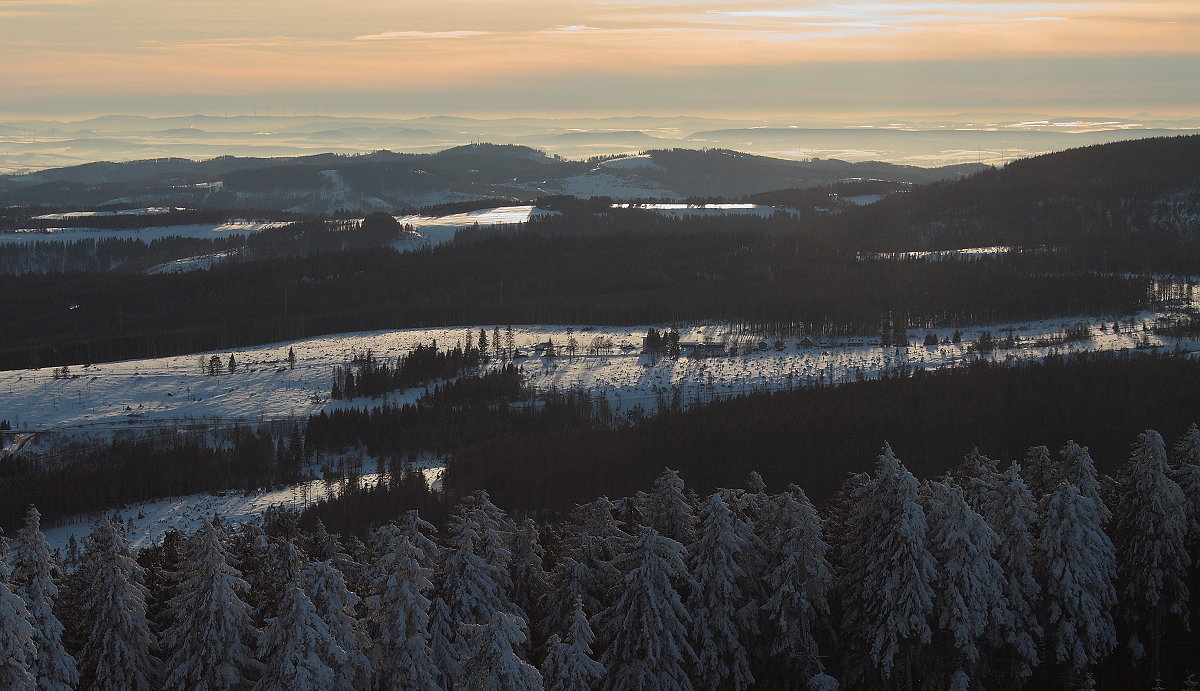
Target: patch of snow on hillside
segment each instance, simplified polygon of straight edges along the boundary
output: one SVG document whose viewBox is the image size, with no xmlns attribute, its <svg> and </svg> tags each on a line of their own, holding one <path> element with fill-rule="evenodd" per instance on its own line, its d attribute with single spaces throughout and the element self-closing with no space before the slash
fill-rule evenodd
<svg viewBox="0 0 1200 691">
<path fill-rule="evenodd" d="M 651 211 L 674 217 L 695 216 L 740 215 L 753 215 L 763 217 L 771 216 L 777 209 L 773 206 L 743 203 L 683 204 L 665 203 L 635 204 L 620 203 L 611 205 L 615 209 L 631 209 Z"/>
<path fill-rule="evenodd" d="M 237 254 L 237 250 L 227 250 L 219 252 L 179 259 L 160 264 L 146 269 L 144 273 L 150 275 L 180 273 L 201 270 L 208 270 Z"/>
<path fill-rule="evenodd" d="M 843 200 L 856 206 L 863 206 L 872 204 L 884 198 L 887 195 L 877 194 L 866 194 L 862 195 L 857 195 L 840 197 Z"/>
<path fill-rule="evenodd" d="M 52 443 L 55 435 L 102 437 L 121 432 L 170 431 L 196 424 L 232 424 L 284 419 L 303 419 L 322 410 L 414 402 L 424 391 L 420 388 L 394 392 L 378 399 L 330 400 L 332 367 L 349 363 L 352 353 L 371 350 L 377 359 L 394 359 L 416 346 L 436 340 L 439 348 L 451 347 L 485 328 L 491 340 L 494 324 L 463 327 L 350 333 L 209 353 L 68 367 L 67 377 L 52 369 L 0 371 L 0 419 L 7 419 L 15 429 L 47 432 L 29 444 L 30 451 Z M 1084 317 L 963 328 L 961 344 L 949 344 L 953 327 L 934 329 L 940 345 L 887 348 L 862 340 L 829 340 L 815 347 L 803 347 L 797 339 L 789 339 L 776 351 L 773 337 L 732 334 L 715 324 L 679 325 L 685 356 L 690 344 L 717 343 L 738 347 L 738 355 L 703 358 L 658 359 L 640 354 L 642 338 L 649 325 L 630 327 L 573 327 L 579 348 L 575 356 L 537 357 L 533 346 L 552 339 L 561 352 L 568 341 L 567 325 L 514 326 L 514 337 L 523 357 L 517 360 L 529 384 L 537 389 L 578 387 L 608 398 L 618 412 L 641 406 L 652 412 L 660 396 L 682 395 L 685 402 L 740 394 L 755 390 L 841 383 L 903 369 L 933 369 L 958 365 L 973 356 L 968 348 L 986 330 L 999 340 L 1011 329 L 1020 347 L 986 354 L 999 362 L 1038 359 L 1054 353 L 1125 350 L 1148 346 L 1197 350 L 1194 340 L 1174 341 L 1142 330 L 1163 315 L 1146 311 L 1130 319 Z M 1033 341 L 1058 334 L 1080 322 L 1092 326 L 1091 341 L 1037 346 Z M 207 364 L 215 354 L 222 374 L 207 375 Z M 296 368 L 288 368 L 288 347 L 296 353 Z M 1127 326 L 1115 334 L 1107 327 L 1116 320 Z M 910 340 L 921 342 L 926 332 L 911 331 Z M 231 353 L 238 366 L 232 374 L 226 368 Z M 487 367 L 503 364 L 494 358 Z M 769 345 L 759 349 L 760 337 Z M 662 331 L 670 325 L 654 324 Z"/>
<path fill-rule="evenodd" d="M 151 546 L 161 541 L 164 534 L 173 529 L 189 534 L 199 528 L 203 521 L 219 517 L 226 522 L 240 524 L 254 520 L 273 507 L 301 510 L 343 489 L 350 480 L 313 480 L 273 490 L 248 493 L 232 490 L 168 498 L 132 504 L 118 510 L 105 511 L 96 515 L 79 517 L 44 531 L 52 548 L 64 549 L 72 535 L 79 541 L 88 534 L 92 523 L 100 518 L 119 515 L 126 525 L 126 533 L 134 549 Z M 439 489 L 443 466 L 422 469 L 426 481 L 435 491 Z M 378 483 L 382 475 L 376 471 L 359 476 L 360 485 L 372 486 Z"/>
<path fill-rule="evenodd" d="M 1007 254 L 1015 250 L 1024 252 L 1037 250 L 1029 250 L 1012 246 L 990 246 L 944 250 L 895 252 L 861 252 L 856 255 L 859 260 L 886 259 L 926 259 L 932 261 L 937 261 L 951 259 L 971 259 L 1000 254 Z"/>
<path fill-rule="evenodd" d="M 91 217 L 136 216 L 167 214 L 175 211 L 186 210 L 179 207 L 149 207 L 136 209 L 91 211 L 81 211 L 46 214 L 32 217 L 32 220 L 63 220 L 72 218 Z"/>
<path fill-rule="evenodd" d="M 268 229 L 286 226 L 287 222 L 235 219 L 221 224 L 190 224 L 131 229 L 65 228 L 25 229 L 0 233 L 0 244 L 14 244 L 44 242 L 73 242 L 81 240 L 134 239 L 147 243 L 169 237 L 202 238 L 236 235 L 244 236 Z"/>
<path fill-rule="evenodd" d="M 626 170 L 633 169 L 650 169 L 663 170 L 662 166 L 657 164 L 650 155 L 633 155 L 601 161 L 598 165 L 600 168 Z"/>
<path fill-rule="evenodd" d="M 497 207 L 435 217 L 414 215 L 395 217 L 399 223 L 412 226 L 417 232 L 416 238 L 405 238 L 400 241 L 405 249 L 415 242 L 421 246 L 428 246 L 444 244 L 451 241 L 458 230 L 477 226 L 482 227 L 497 225 L 512 225 L 525 223 L 538 216 L 554 215 L 559 212 L 539 209 L 531 205 L 520 205 L 516 206 Z"/>
</svg>

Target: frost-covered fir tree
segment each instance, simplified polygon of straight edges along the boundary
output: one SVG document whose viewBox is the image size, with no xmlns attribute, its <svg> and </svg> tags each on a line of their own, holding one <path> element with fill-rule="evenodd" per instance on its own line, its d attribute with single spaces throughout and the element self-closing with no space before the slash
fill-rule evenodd
<svg viewBox="0 0 1200 691">
<path fill-rule="evenodd" d="M 1188 519 L 1189 542 L 1194 549 L 1200 549 L 1200 426 L 1193 422 L 1174 448 L 1176 468 L 1175 479 L 1184 494 Z"/>
<path fill-rule="evenodd" d="M 466 691 L 539 691 L 543 688 L 541 676 L 537 669 L 522 659 L 516 651 L 524 645 L 527 640 L 526 626 L 523 618 L 497 610 L 487 624 L 470 626 L 467 633 L 469 653 L 462 665 L 462 675 L 454 688 Z"/>
<path fill-rule="evenodd" d="M 832 584 L 832 570 L 827 558 L 827 547 L 822 537 L 822 523 L 811 503 L 800 488 L 795 487 L 778 498 L 766 551 L 770 558 L 769 573 L 766 583 L 767 601 L 763 604 L 770 640 L 770 653 L 781 664 L 795 670 L 797 679 L 806 679 L 822 673 L 824 668 L 817 642 L 818 634 L 825 628 L 829 613 L 827 595 Z"/>
<path fill-rule="evenodd" d="M 328 532 L 323 523 L 318 519 L 312 533 L 309 537 L 309 552 L 313 557 L 313 563 L 329 562 L 331 566 L 340 572 L 347 583 L 355 582 L 360 574 L 364 567 L 362 563 L 356 561 L 343 546 L 339 536 Z"/>
<path fill-rule="evenodd" d="M 496 549 L 497 539 L 494 534 L 482 536 L 476 530 L 477 525 L 487 531 L 488 527 L 471 521 L 467 516 L 451 516 L 449 543 L 442 559 L 442 575 L 439 592 L 449 608 L 452 620 L 459 624 L 486 624 L 497 611 L 515 613 L 515 607 L 510 601 L 505 585 L 509 580 L 507 569 L 509 559 L 507 552 L 501 564 L 484 557 L 484 550 Z"/>
<path fill-rule="evenodd" d="M 444 600 L 439 596 L 434 598 L 430 606 L 429 631 L 429 648 L 432 661 L 439 674 L 437 688 L 446 689 L 452 688 L 461 674 L 461 666 L 466 650 L 466 642 L 457 623 L 453 619 L 450 609 Z"/>
<path fill-rule="evenodd" d="M 1021 476 L 1019 463 L 1013 462 L 1005 472 L 972 478 L 972 495 L 978 499 L 975 508 L 985 519 L 999 537 L 995 555 L 1004 575 L 1002 593 L 1007 606 L 997 611 L 997 619 L 987 632 L 988 646 L 992 651 L 990 667 L 1005 678 L 1013 678 L 1019 683 L 1031 676 L 1039 661 L 1039 644 L 1042 634 L 1037 611 L 1041 588 L 1035 576 L 1032 555 L 1034 551 L 1037 520 L 1037 504 Z"/>
<path fill-rule="evenodd" d="M 1112 514 L 1102 499 L 1099 476 L 1087 447 L 1080 445 L 1073 441 L 1069 441 L 1060 452 L 1062 459 L 1058 481 L 1065 482 L 1075 485 L 1081 495 L 1096 502 L 1098 510 L 1102 519 L 1102 524 L 1107 525 L 1112 518 Z"/>
<path fill-rule="evenodd" d="M 68 691 L 78 684 L 79 677 L 75 660 L 62 644 L 63 625 L 52 610 L 59 591 L 55 579 L 58 570 L 56 560 L 40 527 L 40 514 L 32 505 L 28 510 L 24 526 L 17 531 L 12 558 L 12 584 L 27 606 L 37 654 L 29 666 L 41 691 Z"/>
<path fill-rule="evenodd" d="M 36 675 L 31 671 L 38 653 L 35 640 L 35 634 L 25 602 L 10 586 L 8 567 L 0 551 L 0 688 L 15 691 L 34 691 L 38 688 Z M 0 535 L 0 542 L 5 541 L 4 537 Z"/>
<path fill-rule="evenodd" d="M 507 514 L 491 502 L 488 493 L 483 490 L 477 490 L 461 500 L 451 517 L 449 522 L 451 533 L 460 525 L 468 525 L 474 529 L 479 538 L 478 549 L 484 560 L 497 567 L 498 582 L 507 594 L 511 591 L 509 568 L 512 557 L 511 545 L 517 526 Z"/>
<path fill-rule="evenodd" d="M 695 510 L 687 495 L 685 484 L 677 471 L 668 468 L 654 481 L 653 490 L 647 498 L 647 503 L 642 511 L 647 525 L 653 528 L 661 535 L 686 545 L 695 540 L 698 521 Z"/>
<path fill-rule="evenodd" d="M 549 576 L 550 589 L 544 599 L 542 609 L 547 612 L 540 624 L 542 638 L 547 641 L 554 635 L 561 637 L 561 633 L 569 628 L 573 617 L 574 603 L 577 599 L 582 603 L 589 601 L 597 614 L 603 610 L 604 603 L 590 593 L 586 586 L 593 575 L 593 571 L 569 556 L 561 556 Z M 588 610 L 585 604 L 584 609 L 586 615 Z"/>
<path fill-rule="evenodd" d="M 393 526 L 386 526 L 376 535 L 376 544 L 384 548 L 377 561 L 377 579 L 371 584 L 370 595 L 367 599 L 368 616 L 375 632 L 375 644 L 371 651 L 376 675 L 376 685 L 381 688 L 426 689 L 433 690 L 445 687 L 430 648 L 430 602 L 427 596 L 432 587 L 429 578 L 432 572 L 421 564 L 423 553 L 408 536 Z M 386 541 L 380 539 L 389 529 L 393 539 Z"/>
<path fill-rule="evenodd" d="M 85 551 L 81 559 L 80 570 L 90 575 L 79 613 L 86 640 L 79 656 L 79 671 L 85 687 L 97 691 L 136 691 L 158 689 L 158 663 L 150 654 L 155 642 L 146 617 L 146 592 L 143 582 L 143 570 L 130 553 L 128 543 L 120 527 L 109 520 L 101 520 L 93 526 L 92 532 L 85 540 Z"/>
<path fill-rule="evenodd" d="M 1189 594 L 1187 582 L 1190 559 L 1187 548 L 1187 528 L 1186 501 L 1182 491 L 1172 478 L 1163 439 L 1156 431 L 1148 430 L 1139 435 L 1128 464 L 1118 483 L 1119 498 L 1112 532 L 1118 557 L 1117 570 L 1121 619 L 1129 636 L 1127 643 L 1134 658 L 1143 658 L 1148 644 L 1154 653 L 1156 669 L 1161 640 L 1168 626 L 1187 627 Z"/>
<path fill-rule="evenodd" d="M 632 551 L 620 557 L 617 565 L 627 572 L 619 596 L 601 618 L 609 644 L 602 657 L 607 673 L 600 688 L 610 691 L 686 691 L 693 688 L 687 670 L 697 658 L 687 636 L 691 618 L 680 597 L 676 585 L 688 585 L 691 580 L 687 570 L 685 548 L 675 540 L 659 535 L 653 528 L 643 528 L 633 542 Z"/>
<path fill-rule="evenodd" d="M 604 666 L 593 659 L 591 645 L 595 638 L 580 599 L 576 597 L 572 609 L 573 613 L 570 627 L 566 632 L 565 643 L 558 633 L 552 635 L 548 644 L 548 652 L 541 668 L 544 688 L 548 691 L 590 691 L 604 674 L 605 670 Z"/>
<path fill-rule="evenodd" d="M 182 570 L 184 577 L 169 605 L 174 623 L 162 636 L 163 648 L 168 651 L 165 689 L 230 689 L 240 687 L 259 667 L 249 643 L 256 635 L 249 606 L 240 597 L 249 589 L 238 570 L 231 565 L 218 528 L 207 520 L 190 541 Z"/>
<path fill-rule="evenodd" d="M 704 517 L 699 538 L 687 548 L 694 585 L 686 606 L 692 618 L 691 638 L 697 658 L 695 673 L 699 685 L 708 689 L 729 688 L 740 690 L 747 688 L 754 682 L 744 641 L 751 640 L 757 633 L 757 618 L 759 603 L 748 596 L 744 585 L 750 579 L 743 567 L 751 550 L 757 547 L 755 539 L 747 526 L 735 518 L 719 493 L 713 493 L 704 505 Z"/>
<path fill-rule="evenodd" d="M 907 677 L 920 646 L 930 643 L 932 631 L 928 622 L 934 610 L 934 586 L 937 564 L 928 547 L 926 517 L 918 499 L 919 482 L 894 455 L 890 446 L 885 446 L 871 481 L 853 489 L 851 510 L 842 529 L 847 531 L 841 550 L 841 579 L 843 583 L 843 632 L 850 645 L 850 660 L 859 666 L 850 670 L 856 676 L 864 675 L 863 663 L 868 661 L 876 667 L 884 679 L 890 679 L 898 665 Z"/>
<path fill-rule="evenodd" d="M 929 548 L 939 564 L 935 586 L 935 607 L 939 630 L 948 637 L 957 658 L 949 671 L 952 678 L 964 677 L 970 679 L 966 672 L 980 660 L 979 641 L 985 632 L 998 621 L 1008 618 L 1006 601 L 1003 596 L 1004 574 L 995 556 L 999 538 L 982 517 L 968 506 L 962 489 L 939 482 L 929 482 L 928 489 Z"/>
<path fill-rule="evenodd" d="M 514 536 L 510 569 L 512 588 L 511 598 L 518 609 L 526 614 L 530 621 L 540 621 L 543 617 L 543 604 L 549 589 L 548 578 L 542 562 L 546 551 L 539 543 L 539 533 L 536 523 L 531 519 L 525 519 Z"/>
<path fill-rule="evenodd" d="M 356 616 L 355 609 L 360 601 L 359 597 L 348 589 L 341 571 L 333 566 L 333 561 L 313 562 L 302 575 L 305 590 L 319 617 L 330 632 L 335 645 L 345 652 L 345 662 L 334 667 L 334 682 L 330 688 L 336 691 L 349 691 L 366 687 L 371 679 L 372 665 L 366 654 L 371 645 Z"/>
<path fill-rule="evenodd" d="M 595 616 L 607 606 L 609 596 L 619 585 L 622 575 L 612 561 L 626 549 L 630 539 L 621 522 L 614 517 L 615 506 L 604 496 L 594 501 L 577 507 L 573 511 L 563 539 L 565 558 L 560 559 L 550 577 L 553 593 L 549 598 L 543 627 L 546 637 L 566 629 L 571 619 L 574 595 L 582 596 L 585 612 L 590 616 Z"/>
<path fill-rule="evenodd" d="M 1082 495 L 1073 484 L 1063 483 L 1058 490 L 1043 497 L 1041 503 L 1042 529 L 1038 544 L 1038 575 L 1043 591 L 1044 630 L 1053 658 L 1050 662 L 1064 663 L 1078 675 L 1111 651 L 1117 642 L 1112 614 L 1116 601 L 1114 582 L 1116 567 L 1115 553 L 1112 542 L 1103 529 L 1102 514 L 1095 500 Z"/>
<path fill-rule="evenodd" d="M 429 536 L 437 533 L 437 528 L 430 523 L 420 518 L 418 511 L 414 509 L 407 511 L 398 524 L 402 534 L 408 537 L 413 546 L 419 551 L 421 565 L 427 568 L 435 568 L 440 549 L 437 543 Z"/>
<path fill-rule="evenodd" d="M 1034 446 L 1027 451 L 1021 466 L 1024 479 L 1035 500 L 1040 501 L 1041 497 L 1055 490 L 1062 480 L 1061 467 L 1052 460 L 1049 449 L 1045 446 Z"/>
<path fill-rule="evenodd" d="M 335 634 L 318 615 L 312 602 L 297 585 L 292 584 L 285 587 L 275 616 L 268 620 L 266 628 L 260 633 L 258 655 L 265 663 L 264 672 L 253 687 L 257 690 L 320 691 L 334 688 L 335 678 L 334 668 L 346 662 L 346 653 L 335 642 Z"/>
</svg>

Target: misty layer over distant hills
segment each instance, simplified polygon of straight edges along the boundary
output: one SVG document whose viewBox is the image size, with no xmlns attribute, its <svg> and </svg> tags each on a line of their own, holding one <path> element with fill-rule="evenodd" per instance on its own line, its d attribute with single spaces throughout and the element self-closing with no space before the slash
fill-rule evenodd
<svg viewBox="0 0 1200 691">
<path fill-rule="evenodd" d="M 931 167 L 961 163 L 1002 163 L 1022 156 L 1125 139 L 1200 132 L 1200 120 L 1149 116 L 1137 119 L 1038 115 L 1026 113 L 966 113 L 951 116 L 850 122 L 806 119 L 745 120 L 687 117 L 528 118 L 486 119 L 440 116 L 409 118 L 256 115 L 156 117 L 113 115 L 69 122 L 34 120 L 0 122 L 0 173 L 19 173 L 97 161 L 123 161 L 170 157 L 204 159 L 227 155 L 272 157 L 335 153 L 362 153 L 385 149 L 398 152 L 426 153 L 476 142 L 519 144 L 571 159 L 655 149 L 686 148 L 722 148 L 788 159 L 836 158 L 852 162 L 874 160 Z"/>
</svg>

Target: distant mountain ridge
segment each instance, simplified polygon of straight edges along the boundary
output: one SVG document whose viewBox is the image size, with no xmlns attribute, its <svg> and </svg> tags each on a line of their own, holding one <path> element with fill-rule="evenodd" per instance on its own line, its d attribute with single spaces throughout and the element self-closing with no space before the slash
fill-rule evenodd
<svg viewBox="0 0 1200 691">
<path fill-rule="evenodd" d="M 854 238 L 863 248 L 896 250 L 935 249 L 998 245 L 1057 245 L 1083 237 L 1118 236 L 1140 239 L 1138 245 L 1200 241 L 1200 134 L 1132 140 L 1078 148 L 1015 161 L 1001 168 L 985 170 L 966 178 L 917 187 L 833 219 L 831 232 L 843 239 Z"/>
<path fill-rule="evenodd" d="M 588 161 L 567 160 L 526 146 L 479 143 L 449 148 L 429 155 L 382 151 L 358 155 L 324 154 L 294 157 L 247 158 L 226 156 L 200 161 L 177 158 L 152 159 L 119 163 L 99 162 L 20 175 L 0 176 L 0 205 L 91 206 L 110 204 L 170 204 L 193 207 L 252 208 L 331 213 L 341 210 L 364 212 L 484 198 L 504 198 L 522 202 L 553 194 L 570 194 L 581 197 L 648 198 L 679 199 L 704 196 L 738 196 L 775 189 L 814 187 L 850 178 L 873 178 L 911 184 L 953 179 L 987 168 L 976 164 L 927 168 L 879 162 L 851 163 L 834 159 L 798 161 L 745 154 L 723 149 L 704 150 L 668 149 L 652 150 L 638 156 L 610 156 Z M 653 165 L 613 165 L 614 160 L 647 158 Z"/>
</svg>

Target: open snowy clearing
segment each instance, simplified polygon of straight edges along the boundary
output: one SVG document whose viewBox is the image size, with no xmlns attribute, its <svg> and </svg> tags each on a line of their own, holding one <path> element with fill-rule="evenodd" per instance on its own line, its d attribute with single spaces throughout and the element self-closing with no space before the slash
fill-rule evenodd
<svg viewBox="0 0 1200 691">
<path fill-rule="evenodd" d="M 685 356 L 693 344 L 712 343 L 738 344 L 738 355 L 702 358 L 654 359 L 640 354 L 642 337 L 649 326 L 617 327 L 573 326 L 579 348 L 574 358 L 565 353 L 568 326 L 538 325 L 514 327 L 515 341 L 524 357 L 518 360 L 530 385 L 538 389 L 576 387 L 607 396 L 616 411 L 627 411 L 639 405 L 652 414 L 660 396 L 681 395 L 685 403 L 765 389 L 776 390 L 815 384 L 836 384 L 903 368 L 932 369 L 956 365 L 972 356 L 967 348 L 986 330 L 999 340 L 1011 331 L 1021 346 L 988 354 L 998 361 L 1035 359 L 1051 354 L 1088 350 L 1115 351 L 1149 345 L 1195 351 L 1196 341 L 1168 342 L 1142 330 L 1161 315 L 1147 312 L 1128 318 L 1068 318 L 1007 325 L 996 324 L 964 329 L 962 343 L 896 348 L 870 344 L 870 339 L 843 339 L 805 348 L 791 338 L 777 351 L 773 338 L 726 333 L 724 325 L 700 324 L 679 326 Z M 0 371 L 0 417 L 17 429 L 39 432 L 28 448 L 33 451 L 58 433 L 106 438 L 119 430 L 167 429 L 178 426 L 303 418 L 336 406 L 377 406 L 383 399 L 330 400 L 332 367 L 347 364 L 355 352 L 372 351 L 377 358 L 394 358 L 435 339 L 440 349 L 478 337 L 480 326 L 340 334 L 219 352 L 68 367 L 65 377 L 59 368 Z M 1037 346 L 1031 341 L 1051 337 L 1080 322 L 1091 325 L 1091 341 Z M 535 356 L 534 346 L 552 339 L 561 353 L 556 359 Z M 391 403 L 417 400 L 422 388 L 388 394 Z M 205 369 L 214 354 L 222 365 L 222 374 L 212 376 Z M 953 327 L 933 330 L 939 341 L 950 339 Z M 296 368 L 288 368 L 288 347 L 296 353 Z M 925 332 L 912 332 L 909 339 L 920 343 Z M 231 354 L 237 366 L 231 375 L 226 368 Z M 1110 326 L 1120 320 L 1123 330 L 1115 335 Z M 611 349 L 590 351 L 611 341 Z M 484 325 L 491 340 L 494 325 Z"/>
<path fill-rule="evenodd" d="M 45 214 L 33 217 L 33 220 L 61 220 L 73 218 L 96 217 L 136 216 L 159 215 L 184 210 L 179 207 L 147 207 L 135 209 L 91 211 L 81 211 Z"/>
<path fill-rule="evenodd" d="M 530 205 L 498 207 L 436 217 L 415 215 L 394 217 L 400 224 L 412 226 L 417 235 L 401 239 L 397 244 L 397 249 L 411 249 L 414 244 L 418 246 L 429 246 L 445 244 L 453 240 L 455 234 L 458 230 L 476 227 L 523 224 L 536 217 L 554 215 L 559 212 L 540 209 Z"/>
<path fill-rule="evenodd" d="M 7 435 L 4 453 L 19 450 L 56 456 L 66 444 L 104 446 L 114 434 L 175 434 L 196 426 L 216 428 L 281 419 L 301 420 L 323 410 L 415 401 L 425 391 L 419 387 L 377 399 L 330 400 L 332 367 L 346 364 L 354 352 L 372 351 L 377 358 L 393 358 L 436 339 L 439 349 L 478 336 L 480 326 L 341 334 L 214 353 L 68 367 L 65 376 L 61 368 L 0 372 L 0 417 L 28 434 Z M 707 324 L 677 325 L 685 354 L 704 343 L 738 344 L 738 356 L 662 359 L 640 354 L 641 339 L 648 327 L 571 327 L 580 347 L 574 358 L 565 353 L 569 326 L 513 326 L 514 339 L 523 357 L 517 359 L 530 385 L 539 390 L 581 388 L 606 397 L 619 415 L 639 409 L 653 415 L 659 403 L 677 397 L 684 405 L 765 390 L 780 390 L 816 384 L 838 384 L 906 369 L 935 369 L 956 365 L 973 356 L 968 347 L 986 330 L 998 341 L 1012 333 L 1021 345 L 985 355 L 997 362 L 1037 359 L 1053 353 L 1168 348 L 1193 353 L 1200 351 L 1200 340 L 1168 341 L 1142 330 L 1161 315 L 1147 311 L 1132 318 L 1055 319 L 1017 324 L 996 324 L 963 329 L 961 344 L 940 343 L 951 338 L 954 328 L 936 329 L 937 346 L 883 347 L 866 338 L 819 338 L 811 348 L 790 338 L 778 351 L 772 338 L 727 333 L 725 325 Z M 141 502 L 121 510 L 135 545 L 150 544 L 171 528 L 192 532 L 202 520 L 218 516 L 238 523 L 251 520 L 272 506 L 302 507 L 338 489 L 338 483 L 315 480 L 272 491 L 247 494 L 235 491 Z M 83 516 L 47 531 L 53 545 L 62 547 L 72 534 L 81 539 L 96 516 Z M 1091 326 L 1092 340 L 1054 345 L 1033 345 L 1036 339 L 1053 337 L 1082 322 Z M 535 347 L 551 339 L 562 354 L 555 358 L 539 357 Z M 203 371 L 214 354 L 226 369 L 215 377 Z M 367 458 L 362 482 L 377 482 L 378 470 Z M 431 483 L 441 477 L 434 466 L 425 472 Z M 295 350 L 296 367 L 288 368 L 288 348 Z M 231 375 L 226 368 L 231 353 L 238 365 Z M 926 333 L 913 331 L 909 338 L 920 343 Z M 1113 333 L 1112 322 L 1120 322 L 1120 333 Z M 489 341 L 495 325 L 487 325 Z"/>
<path fill-rule="evenodd" d="M 250 522 L 273 508 L 303 509 L 342 490 L 350 479 L 331 480 L 314 480 L 269 491 L 248 493 L 232 490 L 167 498 L 131 504 L 121 509 L 102 512 L 95 515 L 80 516 L 44 531 L 52 548 L 64 549 L 72 535 L 79 541 L 90 532 L 91 524 L 103 517 L 119 515 L 126 526 L 126 534 L 133 548 L 138 549 L 158 543 L 166 532 L 175 529 L 187 534 L 195 532 L 205 520 L 219 519 L 236 524 Z M 435 491 L 439 490 L 444 467 L 422 468 L 426 481 Z M 374 486 L 382 476 L 376 469 L 357 478 L 362 486 Z"/>
<path fill-rule="evenodd" d="M 743 215 L 753 215 L 763 217 L 768 217 L 774 214 L 779 208 L 773 206 L 743 203 L 686 204 L 680 203 L 656 203 L 640 204 L 618 203 L 611 206 L 615 209 L 629 209 L 651 211 L 673 217 L 698 216 Z"/>
<path fill-rule="evenodd" d="M 244 219 L 236 219 L 218 224 L 196 224 L 163 226 L 135 229 L 63 228 L 28 229 L 0 233 L 0 244 L 48 242 L 73 242 L 83 240 L 132 239 L 147 243 L 168 237 L 205 238 L 214 238 L 233 235 L 244 236 L 264 230 L 285 226 L 289 223 Z"/>
<path fill-rule="evenodd" d="M 1029 252 L 1029 249 L 1012 246 L 990 246 L 945 250 L 893 252 L 861 252 L 856 255 L 859 260 L 875 260 L 879 259 L 896 260 L 912 260 L 917 259 L 921 260 L 938 261 L 952 259 L 978 259 L 986 256 L 1007 254 L 1014 251 Z M 1034 249 L 1035 252 L 1043 250 Z"/>
</svg>

